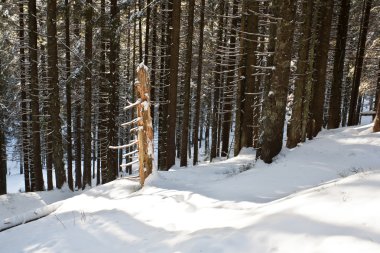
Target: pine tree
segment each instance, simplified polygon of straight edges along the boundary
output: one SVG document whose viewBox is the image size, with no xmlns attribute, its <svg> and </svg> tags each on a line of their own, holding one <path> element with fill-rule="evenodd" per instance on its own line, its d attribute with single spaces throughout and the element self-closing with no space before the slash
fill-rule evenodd
<svg viewBox="0 0 380 253">
<path fill-rule="evenodd" d="M 91 139 L 92 141 L 91 132 L 91 124 L 92 102 L 92 44 L 92 21 L 93 13 L 92 0 L 86 0 L 85 13 L 85 62 L 84 77 L 85 81 L 84 90 L 84 128 L 83 126 L 84 133 L 83 137 L 84 143 L 84 160 L 83 167 L 84 165 L 83 176 L 83 190 L 87 185 L 91 187 Z"/>
<path fill-rule="evenodd" d="M 169 85 L 170 83 L 168 98 L 169 102 L 168 107 L 168 116 L 167 139 L 167 160 L 166 169 L 170 169 L 175 163 L 176 141 L 175 132 L 176 126 L 177 104 L 177 90 L 178 78 L 179 56 L 179 46 L 180 24 L 181 4 L 181 0 L 173 0 L 172 3 L 169 0 L 169 5 L 172 12 L 171 25 L 169 30 L 171 39 L 167 46 L 170 48 L 170 58 L 169 62 L 170 76 Z"/>
<path fill-rule="evenodd" d="M 294 98 L 292 110 L 292 115 L 290 120 L 288 124 L 287 141 L 286 146 L 289 148 L 293 148 L 301 141 L 302 127 L 302 114 L 303 102 L 305 98 L 305 87 L 307 80 L 307 76 L 309 56 L 310 40 L 312 22 L 313 0 L 302 0 L 302 20 L 303 24 L 301 30 L 301 36 L 300 40 L 297 65 L 297 69 L 294 92 Z"/>
<path fill-rule="evenodd" d="M 364 55 L 366 47 L 366 42 L 369 25 L 369 21 L 372 3 L 372 0 L 365 0 L 363 3 L 363 8 L 364 10 L 360 26 L 360 32 L 357 50 L 355 66 L 352 86 L 350 103 L 348 121 L 348 126 L 357 125 L 359 121 L 359 112 L 357 109 L 360 82 L 362 74 L 364 58 Z"/>
<path fill-rule="evenodd" d="M 34 182 L 34 189 L 31 190 L 40 191 L 44 191 L 44 182 L 42 173 L 41 156 L 40 126 L 39 113 L 39 109 L 38 68 L 37 43 L 38 38 L 37 23 L 37 17 L 36 0 L 28 0 L 28 18 L 29 40 L 29 59 L 30 65 L 29 69 L 30 79 L 30 90 L 32 129 L 32 134 L 33 156 L 32 164 L 34 175 L 34 179 L 32 175 L 32 186 Z"/>
<path fill-rule="evenodd" d="M 279 11 L 280 18 L 277 31 L 277 39 L 274 59 L 275 69 L 271 78 L 271 89 L 268 94 L 264 94 L 265 99 L 267 99 L 266 107 L 263 112 L 264 116 L 263 125 L 264 132 L 262 137 L 261 158 L 265 163 L 271 163 L 274 156 L 275 156 L 280 152 L 282 148 L 283 134 L 287 96 L 288 92 L 290 69 L 291 54 L 292 48 L 294 28 L 294 21 L 296 9 L 295 5 L 296 1 L 294 0 L 288 0 L 286 1 L 281 1 L 279 6 L 280 12 Z"/>
<path fill-rule="evenodd" d="M 63 160 L 62 139 L 61 131 L 60 112 L 60 101 L 58 81 L 58 63 L 57 40 L 57 34 L 56 21 L 57 17 L 56 13 L 57 11 L 56 0 L 48 0 L 47 5 L 47 36 L 48 34 L 47 42 L 48 64 L 48 74 L 49 86 L 51 91 L 50 98 L 50 103 L 49 107 L 51 119 L 52 133 L 52 150 L 53 162 L 55 170 L 56 180 L 56 186 L 60 189 L 66 181 L 66 177 Z"/>
<path fill-rule="evenodd" d="M 187 160 L 188 154 L 187 150 L 189 137 L 189 131 L 190 103 L 191 89 L 190 91 L 191 77 L 192 53 L 193 53 L 192 46 L 193 39 L 194 21 L 194 12 L 195 0 L 189 0 L 188 7 L 188 27 L 186 40 L 187 42 L 186 51 L 185 74 L 185 78 L 184 83 L 185 81 L 184 99 L 183 118 L 181 136 L 181 157 L 180 166 L 187 166 Z"/>
<path fill-rule="evenodd" d="M 194 121 L 193 142 L 194 148 L 193 165 L 196 165 L 198 163 L 199 143 L 199 128 L 200 114 L 201 100 L 202 78 L 203 55 L 204 37 L 205 15 L 205 0 L 201 0 L 199 31 L 199 41 L 198 58 L 197 81 L 196 95 L 195 114 Z"/>
<path fill-rule="evenodd" d="M 349 20 L 350 4 L 351 0 L 341 0 L 340 12 L 338 22 L 338 28 L 337 41 L 335 49 L 334 63 L 333 78 L 331 90 L 329 107 L 328 118 L 328 124 L 327 128 L 330 129 L 338 128 L 340 124 L 341 120 L 341 111 L 342 89 L 343 73 L 344 67 L 346 46 L 348 27 Z"/>
<path fill-rule="evenodd" d="M 323 124 L 323 116 L 325 97 L 326 79 L 326 75 L 328 60 L 328 56 L 330 37 L 330 33 L 332 21 L 333 9 L 334 0 L 329 0 L 327 1 L 322 1 L 320 10 L 319 15 L 319 27 L 317 33 L 319 39 L 317 43 L 315 53 L 316 53 L 314 66 L 315 70 L 315 80 L 313 84 L 313 97 L 311 105 L 311 110 L 312 118 L 315 123 L 315 126 L 312 132 L 314 137 L 321 131 Z"/>
</svg>

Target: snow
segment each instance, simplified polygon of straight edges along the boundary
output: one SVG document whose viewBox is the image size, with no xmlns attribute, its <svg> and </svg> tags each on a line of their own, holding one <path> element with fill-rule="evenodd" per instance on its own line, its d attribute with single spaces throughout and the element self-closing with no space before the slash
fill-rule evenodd
<svg viewBox="0 0 380 253">
<path fill-rule="evenodd" d="M 284 149 L 271 165 L 254 161 L 255 154 L 252 149 L 244 149 L 238 157 L 209 164 L 185 168 L 175 167 L 167 172 L 156 172 L 147 179 L 144 188 L 140 189 L 137 181 L 125 178 L 93 188 L 74 197 L 61 201 L 57 210 L 44 218 L 0 232 L 1 252 L 169 252 L 184 253 L 205 252 L 209 253 L 238 252 L 290 252 L 335 252 L 359 252 L 374 253 L 380 252 L 380 169 L 380 133 L 371 133 L 371 125 L 359 127 L 324 131 L 313 140 L 305 143 L 294 149 Z M 6 214 L 22 213 L 24 199 L 17 198 L 24 195 L 18 193 L 0 198 L 0 223 L 6 216 L 2 213 L 8 207 L 7 198 L 13 198 L 13 209 Z M 65 193 L 54 191 L 45 193 L 58 196 Z"/>
</svg>

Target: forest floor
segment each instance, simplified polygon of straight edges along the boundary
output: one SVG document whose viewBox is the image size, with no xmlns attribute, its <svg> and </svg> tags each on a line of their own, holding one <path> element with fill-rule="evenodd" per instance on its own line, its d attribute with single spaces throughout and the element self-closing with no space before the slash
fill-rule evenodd
<svg viewBox="0 0 380 253">
<path fill-rule="evenodd" d="M 157 172 L 149 177 L 144 188 L 140 189 L 135 181 L 123 178 L 102 186 L 95 187 L 70 198 L 70 192 L 66 190 L 31 194 L 14 193 L 0 197 L 0 228 L 5 218 L 20 216 L 28 209 L 42 207 L 61 199 L 55 212 L 41 219 L 0 232 L 0 252 L 132 252 L 193 253 L 197 252 L 216 253 L 229 252 L 233 253 L 310 252 L 356 252 L 376 253 L 380 251 L 380 133 L 372 133 L 370 125 L 324 131 L 312 141 L 308 141 L 294 149 L 284 149 L 271 165 L 254 161 L 255 153 L 247 148 L 237 157 L 222 161 L 185 168 L 176 167 L 168 172 Z M 34 197 L 39 204 L 25 204 L 26 198 Z"/>
</svg>

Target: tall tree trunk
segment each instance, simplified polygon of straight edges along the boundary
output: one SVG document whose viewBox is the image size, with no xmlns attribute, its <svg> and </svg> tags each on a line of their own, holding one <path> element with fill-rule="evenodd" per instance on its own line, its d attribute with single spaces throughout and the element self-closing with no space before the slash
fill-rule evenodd
<svg viewBox="0 0 380 253">
<path fill-rule="evenodd" d="M 183 116 L 181 136 L 181 146 L 180 148 L 181 152 L 180 166 L 187 166 L 187 158 L 188 154 L 187 150 L 189 137 L 190 106 L 191 88 L 190 90 L 191 78 L 191 72 L 193 47 L 192 42 L 193 42 L 194 20 L 194 12 L 195 0 L 189 0 L 188 5 L 188 27 L 186 41 L 187 41 L 186 52 L 185 68 L 184 93 L 184 99 Z"/>
<path fill-rule="evenodd" d="M 41 157 L 41 142 L 40 138 L 39 99 L 38 67 L 37 44 L 38 37 L 37 24 L 37 19 L 36 0 L 29 0 L 28 3 L 29 42 L 30 82 L 30 91 L 32 127 L 32 135 L 33 157 L 33 164 L 34 180 L 32 179 L 34 182 L 34 191 L 44 191 L 44 184 L 42 172 Z"/>
<path fill-rule="evenodd" d="M 99 92 L 99 119 L 98 134 L 100 158 L 100 165 L 102 184 L 109 182 L 107 176 L 108 172 L 107 164 L 108 144 L 107 136 L 108 102 L 108 93 L 106 75 L 106 54 L 107 34 L 106 21 L 105 4 L 105 0 L 101 0 L 100 29 L 101 50 L 100 55 L 100 69 Z"/>
<path fill-rule="evenodd" d="M 312 22 L 313 0 L 303 0 L 302 5 L 302 20 L 303 24 L 301 30 L 301 37 L 299 47 L 297 66 L 297 70 L 296 74 L 297 78 L 295 82 L 294 99 L 291 118 L 288 124 L 287 142 L 286 145 L 289 148 L 294 148 L 301 141 L 302 115 L 302 107 L 304 99 L 304 95 L 305 87 L 307 81 L 309 56 L 309 51 L 311 30 Z"/>
<path fill-rule="evenodd" d="M 228 60 L 228 74 L 226 82 L 226 86 L 228 94 L 225 96 L 225 100 L 223 106 L 224 117 L 223 121 L 222 138 L 222 145 L 221 156 L 225 157 L 228 155 L 231 125 L 232 111 L 232 100 L 233 96 L 232 95 L 234 88 L 234 82 L 233 84 L 235 73 L 234 69 L 236 68 L 236 57 L 235 53 L 236 47 L 236 41 L 238 21 L 237 14 L 238 16 L 238 10 L 239 4 L 237 0 L 233 0 L 233 6 L 232 13 L 233 19 L 231 25 L 231 29 L 229 45 L 229 49 L 231 54 Z"/>
<path fill-rule="evenodd" d="M 92 0 L 86 0 L 85 17 L 85 64 L 84 77 L 85 81 L 84 90 L 84 134 L 84 142 L 84 160 L 83 167 L 84 165 L 83 176 L 83 184 L 82 188 L 84 189 L 87 185 L 91 186 L 91 129 L 92 131 L 91 124 L 92 100 L 92 19 L 93 13 Z"/>
<path fill-rule="evenodd" d="M 280 152 L 282 148 L 284 124 L 289 82 L 291 56 L 294 30 L 294 21 L 296 9 L 296 0 L 285 0 L 280 2 L 279 9 L 281 10 L 279 18 L 280 18 L 277 31 L 277 41 L 274 59 L 275 69 L 271 79 L 272 84 L 270 93 L 264 95 L 268 101 L 264 110 L 263 130 L 264 129 L 262 138 L 261 157 L 262 160 L 267 163 L 271 163 L 274 156 L 275 156 Z"/>
<path fill-rule="evenodd" d="M 25 16 L 24 9 L 24 3 L 20 1 L 19 6 L 19 39 L 20 47 L 19 51 L 20 55 L 20 73 L 21 95 L 21 116 L 22 124 L 21 122 L 22 142 L 23 164 L 24 170 L 24 174 L 25 192 L 31 192 L 30 177 L 30 166 L 29 159 L 30 155 L 29 150 L 30 143 L 29 138 L 27 120 L 28 122 L 27 111 L 27 104 L 26 97 L 27 99 L 26 91 L 27 87 L 26 86 L 26 74 L 25 63 L 26 59 L 25 54 L 25 30 L 24 14 Z"/>
<path fill-rule="evenodd" d="M 373 131 L 375 132 L 379 132 L 380 130 L 380 59 L 379 61 L 378 75 L 377 84 L 377 93 L 375 102 L 376 106 L 376 115 L 374 120 L 374 124 Z"/>
<path fill-rule="evenodd" d="M 170 47 L 170 58 L 169 63 L 170 75 L 170 79 L 168 112 L 168 116 L 167 149 L 166 148 L 167 156 L 167 165 L 166 169 L 170 169 L 175 164 L 176 142 L 176 126 L 177 104 L 177 88 L 178 78 L 179 56 L 180 21 L 181 7 L 181 0 L 173 0 L 172 7 L 172 13 L 170 34 L 171 34 L 170 44 L 167 45 Z"/>
<path fill-rule="evenodd" d="M 242 129 L 244 118 L 244 107 L 245 95 L 246 79 L 245 81 L 246 71 L 245 64 L 246 60 L 245 45 L 244 35 L 247 28 L 246 27 L 245 15 L 243 14 L 247 12 L 246 6 L 243 1 L 242 12 L 240 32 L 240 53 L 241 57 L 239 61 L 239 81 L 237 85 L 236 96 L 236 108 L 235 121 L 234 152 L 234 156 L 238 155 L 242 147 L 241 136 L 242 138 Z"/>
<path fill-rule="evenodd" d="M 118 146 L 118 140 L 117 136 L 118 130 L 116 123 L 116 117 L 118 114 L 118 103 L 116 95 L 119 88 L 119 79 L 118 75 L 119 69 L 119 38 L 120 36 L 118 32 L 119 20 L 119 12 L 117 4 L 117 0 L 111 0 L 111 7 L 110 44 L 109 62 L 110 66 L 109 81 L 109 104 L 108 127 L 108 140 L 110 146 Z M 111 181 L 117 178 L 118 174 L 117 157 L 117 150 L 108 149 L 108 181 Z"/>
<path fill-rule="evenodd" d="M 247 17 L 241 22 L 246 22 L 246 34 L 244 38 L 245 42 L 244 42 L 246 58 L 245 66 L 246 70 L 245 81 L 245 85 L 246 89 L 245 92 L 244 115 L 242 127 L 241 141 L 241 145 L 247 147 L 252 147 L 254 142 L 253 141 L 255 138 L 255 143 L 258 138 L 258 119 L 257 110 L 253 110 L 257 108 L 257 101 L 259 89 L 259 84 L 255 81 L 254 70 L 257 64 L 257 60 L 255 52 L 257 50 L 258 30 L 258 18 L 257 14 L 259 11 L 259 7 L 257 1 L 244 1 L 243 4 L 247 6 L 245 8 L 247 13 L 242 13 Z"/>
<path fill-rule="evenodd" d="M 71 93 L 72 91 L 70 78 L 71 72 L 71 56 L 70 45 L 71 47 L 70 38 L 70 5 L 68 0 L 65 0 L 65 54 L 66 76 L 66 102 L 67 124 L 67 169 L 68 185 L 71 190 L 75 189 L 73 188 L 72 162 L 73 158 L 72 149 L 72 106 Z"/>
<path fill-rule="evenodd" d="M 66 181 L 66 175 L 64 167 L 63 159 L 62 138 L 61 132 L 60 111 L 60 101 L 58 81 L 58 61 L 57 42 L 56 13 L 57 11 L 56 0 L 48 0 L 47 5 L 47 44 L 48 66 L 48 72 L 49 88 L 51 89 L 50 100 L 50 105 L 49 107 L 52 125 L 52 141 L 53 143 L 52 148 L 53 164 L 55 169 L 56 183 L 57 188 L 61 188 Z"/>
<path fill-rule="evenodd" d="M 74 107 L 75 114 L 74 131 L 75 139 L 74 143 L 75 149 L 75 186 L 78 190 L 82 188 L 82 133 L 81 135 L 82 127 L 82 96 L 81 98 L 83 81 L 81 75 L 78 75 L 73 83 L 75 83 L 76 95 L 77 95 Z M 74 8 L 77 12 L 74 15 L 73 21 L 74 25 L 74 29 L 73 34 L 74 32 L 75 39 L 80 40 L 80 34 L 81 36 L 80 30 L 81 18 L 80 14 L 82 9 L 80 0 L 75 0 Z"/>
<path fill-rule="evenodd" d="M 351 0 L 342 0 L 341 3 L 340 12 L 338 22 L 338 28 L 337 41 L 335 49 L 335 53 L 333 75 L 330 98 L 328 116 L 328 123 L 327 128 L 330 129 L 338 128 L 340 124 L 341 120 L 342 88 L 342 84 L 344 65 L 346 46 L 348 27 L 350 8 L 350 4 Z"/>
<path fill-rule="evenodd" d="M 201 100 L 202 78 L 203 55 L 204 32 L 205 20 L 205 0 L 201 0 L 200 18 L 199 39 L 198 59 L 197 80 L 196 97 L 195 112 L 194 125 L 193 138 L 194 152 L 193 161 L 193 165 L 196 165 L 198 161 L 199 149 L 199 126 L 200 114 Z"/>
<path fill-rule="evenodd" d="M 369 25 L 369 20 L 372 3 L 372 0 L 366 0 L 363 4 L 364 10 L 363 15 L 360 26 L 360 35 L 356 57 L 355 70 L 354 68 L 353 83 L 351 93 L 351 97 L 349 111 L 348 122 L 348 126 L 350 126 L 358 124 L 358 116 L 359 112 L 357 110 L 358 97 L 361 77 L 362 73 L 364 59 L 364 55 L 366 46 L 366 42 Z"/>
<path fill-rule="evenodd" d="M 215 158 L 216 158 L 218 149 L 218 130 L 219 112 L 220 94 L 222 86 L 222 57 L 221 52 L 216 52 L 215 66 L 214 89 L 214 97 L 212 111 L 212 129 L 211 144 L 210 161 Z M 218 26 L 216 42 L 217 40 L 218 50 L 222 51 L 222 47 L 223 41 L 223 28 L 224 22 L 223 18 L 225 6 L 225 1 L 224 0 L 220 1 L 219 0 Z"/>
<path fill-rule="evenodd" d="M 315 126 L 313 132 L 314 137 L 322 130 L 323 122 L 323 116 L 325 96 L 326 78 L 327 67 L 331 25 L 332 21 L 333 10 L 334 0 L 328 0 L 326 1 L 322 1 L 319 15 L 320 21 L 319 25 L 318 34 L 319 39 L 315 53 L 316 53 L 315 67 L 316 73 L 315 71 L 316 78 L 313 87 L 314 88 L 311 109 L 312 118 L 315 122 Z"/>
<path fill-rule="evenodd" d="M 149 53 L 150 35 L 150 27 L 151 9 L 153 7 L 149 6 L 151 5 L 151 0 L 147 0 L 146 9 L 146 15 L 145 34 L 145 39 L 144 43 L 145 43 L 144 58 L 144 62 L 147 66 L 148 65 Z M 152 29 L 155 30 L 155 27 Z"/>
<path fill-rule="evenodd" d="M 6 148 L 5 131 L 5 127 L 4 112 L 5 110 L 2 106 L 0 109 L 0 195 L 6 194 L 7 192 L 7 163 Z M 0 90 L 1 94 L 4 94 L 5 90 L 4 91 L 5 83 L 5 79 L 2 74 L 4 68 L 1 57 L 0 60 Z"/>
</svg>

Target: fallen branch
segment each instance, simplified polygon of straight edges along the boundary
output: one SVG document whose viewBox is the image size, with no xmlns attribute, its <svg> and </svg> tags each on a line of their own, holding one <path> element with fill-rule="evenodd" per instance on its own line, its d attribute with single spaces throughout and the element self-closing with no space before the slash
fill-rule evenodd
<svg viewBox="0 0 380 253">
<path fill-rule="evenodd" d="M 24 213 L 19 215 L 4 219 L 0 224 L 0 232 L 17 226 L 37 220 L 49 215 L 50 214 L 57 210 L 62 204 L 63 203 L 54 203 L 50 205 L 49 205 L 33 210 Z"/>
</svg>

